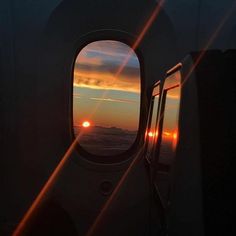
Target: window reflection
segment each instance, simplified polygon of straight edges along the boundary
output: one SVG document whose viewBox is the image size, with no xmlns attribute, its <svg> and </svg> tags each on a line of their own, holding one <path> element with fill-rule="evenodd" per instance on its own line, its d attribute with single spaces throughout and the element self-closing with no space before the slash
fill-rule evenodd
<svg viewBox="0 0 236 236">
<path fill-rule="evenodd" d="M 148 143 L 147 152 L 148 156 L 150 155 L 152 151 L 158 135 L 157 122 L 158 111 L 159 101 L 160 88 L 159 85 L 155 87 L 153 91 L 152 101 L 151 107 L 152 105 L 152 108 L 150 112 L 150 116 L 152 116 L 148 119 L 151 119 L 149 126 L 149 128 L 147 131 L 147 135 Z"/>
<path fill-rule="evenodd" d="M 74 71 L 73 96 L 73 117 L 74 131 L 75 135 L 81 134 L 79 143 L 85 150 L 92 154 L 106 156 L 119 154 L 129 149 L 136 139 L 139 122 L 140 90 L 140 68 L 139 61 L 134 51 L 127 45 L 121 42 L 109 40 L 101 40 L 89 44 L 81 50 L 76 59 Z M 87 124 L 85 128 L 84 124 Z"/>
<path fill-rule="evenodd" d="M 167 167 L 171 165 L 173 161 L 175 154 L 175 150 L 178 138 L 178 117 L 179 113 L 180 95 L 180 85 L 179 87 L 180 79 L 180 73 L 181 72 L 177 71 L 166 79 L 166 84 L 165 82 L 164 88 L 165 106 L 163 120 L 163 127 L 162 131 L 160 151 L 159 158 L 159 163 L 166 165 Z"/>
</svg>

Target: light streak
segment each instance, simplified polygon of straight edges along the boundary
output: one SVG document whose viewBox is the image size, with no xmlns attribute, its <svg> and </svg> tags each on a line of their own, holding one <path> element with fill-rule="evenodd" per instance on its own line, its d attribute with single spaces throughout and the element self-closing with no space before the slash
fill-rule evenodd
<svg viewBox="0 0 236 236">
<path fill-rule="evenodd" d="M 44 198 L 54 184 L 59 174 L 63 168 L 65 164 L 69 158 L 74 149 L 77 144 L 78 141 L 82 134 L 83 133 L 80 133 L 71 144 L 67 150 L 63 157 L 47 181 L 34 201 L 23 217 L 13 233 L 13 236 L 19 236 L 23 234 L 28 222 L 33 216 L 37 210 L 41 205 L 44 199 Z"/>
<path fill-rule="evenodd" d="M 232 6 L 231 6 L 229 10 L 224 16 L 219 23 L 218 26 L 213 32 L 211 36 L 207 42 L 205 46 L 200 54 L 197 58 L 195 62 L 190 69 L 184 79 L 181 84 L 181 86 L 183 86 L 189 78 L 196 67 L 200 62 L 204 56 L 206 52 L 214 41 L 223 27 L 226 22 L 229 18 L 235 9 L 236 3 L 236 1 L 235 0 Z"/>
<path fill-rule="evenodd" d="M 90 236 L 94 235 L 95 231 L 104 215 L 110 205 L 126 179 L 129 173 L 134 166 L 139 156 L 140 155 L 137 155 L 117 185 L 111 196 L 102 208 L 100 212 L 92 226 L 89 230 L 86 236 Z M 186 77 L 185 76 L 185 81 L 182 82 L 182 85 L 189 77 L 195 68 L 201 60 L 205 53 L 204 51 L 206 51 L 212 43 L 217 36 L 230 15 L 233 11 L 234 5 L 230 10 L 228 14 L 224 17 L 204 48 L 204 50 L 200 55 Z M 161 1 L 145 25 L 139 36 L 135 42 L 132 48 L 134 51 L 140 43 L 146 33 L 157 16 L 159 12 L 164 1 Z M 127 63 L 131 55 L 132 54 L 128 54 L 127 58 L 124 61 L 119 69 L 116 74 L 116 77 L 120 74 Z M 175 140 L 177 140 L 177 134 L 173 134 L 174 141 Z M 171 135 L 170 133 L 166 134 L 167 136 Z"/>
<path fill-rule="evenodd" d="M 165 1 L 166 0 L 161 0 L 157 5 L 151 15 L 148 19 L 132 46 L 128 53 L 123 62 L 118 69 L 113 78 L 112 83 L 114 83 L 118 78 L 118 77 L 121 73 L 127 64 L 130 58 L 133 54 L 133 51 L 135 51 L 143 39 L 147 32 L 150 28 L 154 21 L 157 17 Z M 101 102 L 97 104 L 90 116 L 91 118 L 96 112 L 100 106 L 101 104 Z M 104 99 L 108 93 L 109 90 L 105 90 L 100 98 Z"/>
<path fill-rule="evenodd" d="M 96 218 L 93 224 L 90 228 L 86 235 L 87 236 L 93 236 L 97 229 L 109 207 L 113 202 L 118 193 L 123 185 L 132 169 L 133 169 L 141 158 L 143 158 L 143 148 L 141 148 L 134 159 L 133 160 L 121 178 L 113 191 L 111 195 L 105 203 L 102 208 L 100 212 Z"/>
<path fill-rule="evenodd" d="M 99 214 L 96 218 L 93 224 L 90 228 L 86 235 L 87 236 L 91 236 L 94 234 L 104 215 L 107 210 L 112 203 L 115 197 L 121 188 L 131 170 L 133 169 L 140 155 L 142 148 L 137 155 L 133 160 L 128 168 L 124 174 L 121 178 L 113 192 L 109 199 L 106 202 L 102 208 Z M 157 6 L 154 10 L 138 36 L 132 47 L 124 61 L 121 65 L 117 71 L 114 78 L 117 79 L 117 78 L 124 68 L 128 62 L 132 54 L 132 50 L 135 50 L 141 42 L 147 32 L 156 18 L 160 11 L 165 0 L 161 0 Z M 108 91 L 105 91 L 102 97 L 103 99 L 106 95 Z"/>
</svg>

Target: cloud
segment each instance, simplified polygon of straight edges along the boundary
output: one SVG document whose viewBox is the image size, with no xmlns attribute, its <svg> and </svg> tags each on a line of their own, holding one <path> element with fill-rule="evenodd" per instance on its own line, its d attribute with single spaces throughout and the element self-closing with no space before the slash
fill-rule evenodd
<svg viewBox="0 0 236 236">
<path fill-rule="evenodd" d="M 137 101 L 128 99 L 121 99 L 107 98 L 89 98 L 92 100 L 102 101 L 113 102 L 128 103 L 137 103 Z"/>
<path fill-rule="evenodd" d="M 120 68 L 120 67 L 123 62 L 117 65 L 112 62 L 114 61 L 110 61 L 105 64 L 99 64 L 101 65 L 95 64 L 97 65 L 90 63 L 92 64 L 77 64 L 76 63 L 74 72 L 75 74 L 82 73 L 101 73 L 99 74 L 105 73 L 109 73 L 114 76 Z M 130 66 L 128 63 L 123 69 L 120 74 L 121 78 L 120 76 L 119 79 L 122 79 L 122 77 L 129 77 L 129 79 L 140 77 L 140 69 L 136 67 Z"/>
<path fill-rule="evenodd" d="M 120 74 L 115 79 L 115 76 L 120 67 L 124 62 L 130 52 L 131 48 L 125 44 L 118 42 L 105 40 L 107 41 L 100 41 L 94 42 L 86 46 L 79 54 L 76 61 L 74 72 L 74 86 L 81 87 L 85 87 L 95 89 L 108 89 L 126 91 L 140 93 L 140 74 L 139 63 L 137 58 L 133 51 L 131 52 L 129 60 Z"/>
<path fill-rule="evenodd" d="M 88 72 L 83 72 L 79 71 L 74 73 L 74 86 L 77 87 L 82 87 L 94 89 L 105 89 L 123 91 L 127 91 L 131 92 L 140 93 L 140 79 L 136 77 L 131 80 L 129 77 L 124 77 L 124 75 L 120 75 L 118 79 L 114 77 L 115 76 L 110 73 L 99 73 L 101 72 L 96 73 Z"/>
<path fill-rule="evenodd" d="M 105 59 L 106 60 L 112 57 L 114 59 L 123 59 L 128 55 L 126 54 L 131 54 L 131 58 L 137 60 L 136 54 L 135 53 L 132 48 L 127 45 L 124 43 L 116 41 L 110 40 L 102 40 L 100 41 L 93 42 L 84 47 L 83 49 L 79 54 L 79 55 L 78 59 L 80 56 L 85 56 L 89 58 L 96 58 L 96 57 Z"/>
</svg>

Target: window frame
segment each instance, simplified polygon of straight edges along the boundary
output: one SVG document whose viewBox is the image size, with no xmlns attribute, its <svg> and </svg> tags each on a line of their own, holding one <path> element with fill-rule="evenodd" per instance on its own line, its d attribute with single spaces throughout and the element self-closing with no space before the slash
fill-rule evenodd
<svg viewBox="0 0 236 236">
<path fill-rule="evenodd" d="M 144 136 L 143 127 L 145 127 L 145 119 L 141 119 L 145 114 L 145 103 L 144 105 L 145 96 L 144 91 L 146 91 L 145 87 L 144 64 L 143 56 L 139 47 L 137 47 L 134 51 L 139 61 L 140 69 L 140 96 L 139 113 L 137 134 L 135 139 L 133 143 L 128 150 L 116 155 L 103 156 L 90 153 L 77 142 L 75 149 L 78 154 L 83 158 L 95 163 L 110 164 L 122 162 L 127 160 L 131 158 L 137 152 L 144 141 Z M 83 36 L 76 42 L 73 56 L 73 60 L 71 68 L 71 78 L 70 114 L 70 129 L 71 143 L 75 140 L 74 128 L 73 113 L 73 93 L 74 71 L 75 65 L 77 57 L 84 47 L 93 42 L 105 40 L 112 40 L 120 42 L 125 44 L 131 48 L 135 41 L 135 37 L 123 31 L 109 30 L 100 30 L 91 32 Z"/>
<path fill-rule="evenodd" d="M 153 86 L 151 99 L 149 107 L 149 110 L 148 121 L 145 136 L 146 142 L 145 149 L 145 153 L 146 153 L 145 157 L 148 163 L 151 164 L 151 160 L 154 153 L 155 148 L 157 141 L 157 136 L 153 142 L 150 152 L 148 153 L 149 142 L 149 138 L 148 134 L 150 130 L 151 127 L 154 108 L 154 105 L 155 97 L 159 95 L 159 97 L 157 107 L 157 113 L 155 121 L 155 128 L 158 132 L 158 129 L 159 116 L 161 101 L 162 89 L 162 85 L 161 81 L 157 81 Z M 155 90 L 158 86 L 159 88 L 158 94 L 156 91 L 155 93 Z"/>
<path fill-rule="evenodd" d="M 178 64 L 168 71 L 167 72 L 165 78 L 163 82 L 163 87 L 161 92 L 161 96 L 159 116 L 158 132 L 158 136 L 155 149 L 154 152 L 155 160 L 155 164 L 157 167 L 157 171 L 161 170 L 163 170 L 158 168 L 160 168 L 160 164 L 159 160 L 160 156 L 160 150 L 162 142 L 163 125 L 164 121 L 164 117 L 166 105 L 166 98 L 168 91 L 177 87 L 180 87 L 180 100 L 181 98 L 181 93 L 182 79 L 182 75 L 181 68 L 182 70 L 182 65 L 183 64 L 179 63 Z M 168 84 L 169 81 L 167 81 L 168 77 L 176 72 L 179 71 L 181 76 L 179 82 L 175 83 L 174 82 L 169 85 Z M 179 105 L 179 111 L 180 109 L 180 103 Z M 168 169 L 167 172 L 169 172 Z"/>
</svg>

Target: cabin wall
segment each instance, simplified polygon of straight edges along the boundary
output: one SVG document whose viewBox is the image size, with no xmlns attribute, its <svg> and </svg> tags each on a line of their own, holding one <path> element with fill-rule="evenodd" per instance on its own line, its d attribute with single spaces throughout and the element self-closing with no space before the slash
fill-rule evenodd
<svg viewBox="0 0 236 236">
<path fill-rule="evenodd" d="M 173 25 L 176 33 L 179 51 L 179 56 L 178 60 L 181 60 L 187 54 L 191 51 L 194 51 L 203 49 L 207 49 L 206 47 L 211 40 L 211 42 L 208 49 L 220 49 L 225 50 L 231 48 L 235 48 L 236 44 L 236 26 L 235 1 L 233 0 L 220 1 L 202 0 L 180 0 L 176 1 L 166 1 L 164 7 L 167 14 L 170 18 Z M 218 26 L 222 23 L 222 27 Z M 215 37 L 213 36 L 215 33 Z"/>
<path fill-rule="evenodd" d="M 70 30 L 67 26 L 53 25 L 55 21 L 50 23 L 55 32 L 47 31 L 49 22 L 62 3 L 66 5 L 75 2 L 70 0 L 64 1 L 54 0 L 32 1 L 2 0 L 0 10 L 0 109 L 1 113 L 0 122 L 0 142 L 1 157 L 0 161 L 1 183 L 2 188 L 0 200 L 0 234 L 10 234 L 30 205 L 71 142 L 68 122 L 69 108 L 68 90 L 64 93 L 65 80 L 62 81 L 62 74 L 67 72 L 68 68 L 62 67 L 58 69 L 57 66 L 65 62 L 69 64 L 66 49 L 73 49 L 71 43 L 76 41 L 75 33 L 72 39 L 62 34 Z M 165 21 L 157 19 L 152 30 L 147 35 L 148 39 L 145 38 L 141 47 L 147 57 L 145 64 L 146 77 L 145 85 L 148 89 L 153 83 L 163 77 L 165 71 L 185 56 L 189 51 L 203 48 L 212 31 L 233 1 L 196 1 L 181 0 L 177 1 L 166 1 L 163 14 Z M 143 163 L 139 167 L 139 172 L 135 172 L 131 177 L 135 180 L 122 192 L 124 199 L 127 193 L 129 197 L 128 203 L 133 201 L 136 190 L 139 197 L 135 203 L 127 204 L 123 209 L 133 209 L 143 200 L 143 211 L 146 215 L 145 208 L 148 203 L 144 198 L 148 196 L 149 186 Z M 81 181 L 88 176 L 88 183 L 92 183 L 97 175 L 91 176 L 91 169 L 82 168 L 74 163 L 70 163 L 65 174 L 65 180 L 60 179 L 60 186 L 57 185 L 56 195 L 64 203 L 69 199 L 60 194 L 66 185 L 66 179 L 75 181 L 71 184 L 74 188 L 78 177 Z M 129 30 L 136 34 L 141 28 L 140 24 L 147 18 L 147 11 L 143 11 L 144 1 L 139 1 L 138 15 L 134 12 L 116 18 L 112 21 L 120 29 L 125 30 L 127 22 L 131 23 L 129 17 L 137 17 L 131 20 L 136 28 L 132 26 Z M 225 25 L 212 47 L 217 47 L 223 49 L 230 47 L 235 47 L 235 20 L 236 14 L 232 14 L 231 18 Z M 106 1 L 80 1 L 81 5 L 78 9 L 84 17 L 92 12 L 95 23 L 99 9 L 106 9 L 102 3 Z M 130 163 L 126 162 L 114 175 L 101 174 L 100 178 L 111 178 L 116 183 Z M 78 184 L 77 194 L 73 196 L 86 198 L 86 193 L 91 197 L 92 201 L 96 201 L 96 198 L 92 198 L 92 192 L 83 192 L 79 188 Z M 97 213 L 101 205 L 107 198 L 100 195 L 95 211 Z M 79 33 L 85 33 L 82 29 L 86 21 L 77 22 Z M 51 39 L 55 39 L 55 47 L 52 51 L 46 51 L 46 45 L 53 45 Z M 66 20 L 71 11 L 64 12 L 62 7 L 61 13 Z M 128 1 L 127 6 L 131 8 L 138 1 Z M 90 9 L 92 2 L 96 5 L 96 9 Z M 53 50 L 61 48 L 57 46 L 63 46 L 60 53 Z M 113 17 L 114 11 L 106 16 Z M 59 75 L 51 79 L 50 75 Z M 55 62 L 48 59 L 57 58 Z M 63 207 L 71 209 L 72 205 Z M 47 75 L 45 67 L 49 67 Z M 77 166 L 79 173 L 75 174 Z M 109 21 L 106 28 L 110 28 Z M 89 207 L 89 203 L 83 207 Z M 141 229 L 145 230 L 146 225 Z M 104 21 L 108 21 L 105 17 Z"/>
<path fill-rule="evenodd" d="M 37 88 L 38 80 L 36 70 L 37 72 L 38 55 L 41 38 L 41 33 L 46 21 L 52 10 L 56 5 L 58 1 L 40 1 L 40 3 L 21 1 L 7 1 L 1 1 L 0 28 L 1 32 L 0 37 L 0 63 L 1 103 L 0 107 L 1 111 L 1 145 L 1 159 L 0 163 L 1 173 L 1 185 L 3 189 L 1 196 L 0 205 L 1 212 L 0 221 L 0 232 L 5 233 L 11 231 L 25 211 L 29 206 L 42 184 L 46 180 L 46 176 L 42 176 L 39 172 L 37 164 L 41 158 L 38 154 L 38 149 L 44 149 L 37 146 L 38 134 L 37 124 L 38 120 L 37 113 L 38 102 L 37 97 Z M 49 173 L 50 169 L 44 171 Z"/>
</svg>

